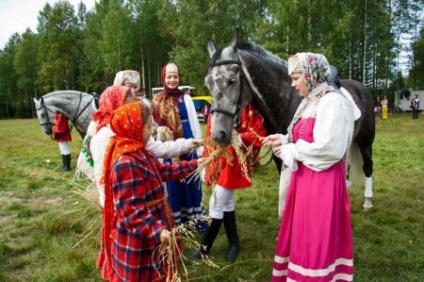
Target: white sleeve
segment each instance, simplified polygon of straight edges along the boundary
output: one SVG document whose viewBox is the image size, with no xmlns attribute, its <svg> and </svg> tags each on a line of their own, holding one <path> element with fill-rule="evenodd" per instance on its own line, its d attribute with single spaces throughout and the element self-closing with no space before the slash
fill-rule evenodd
<svg viewBox="0 0 424 282">
<path fill-rule="evenodd" d="M 185 93 L 184 97 L 184 101 L 187 109 L 189 124 L 190 124 L 190 128 L 195 139 L 202 139 L 202 132 L 199 121 L 197 117 L 197 113 L 195 109 L 194 103 L 190 95 Z M 203 146 L 196 148 L 196 152 L 199 157 L 203 155 L 203 150 L 204 150 Z"/>
<path fill-rule="evenodd" d="M 314 142 L 309 143 L 302 139 L 298 140 L 295 144 L 289 144 L 283 147 L 281 157 L 288 166 L 296 160 L 301 162 L 309 168 L 316 171 L 321 171 L 329 168 L 344 156 L 351 142 L 353 133 L 354 119 L 353 109 L 345 97 L 337 93 L 329 93 L 321 99 L 317 109 L 315 125 L 313 132 Z"/>
<path fill-rule="evenodd" d="M 96 186 L 99 192 L 99 200 L 102 207 L 104 206 L 105 196 L 104 189 L 104 185 L 99 183 L 102 177 L 103 171 L 103 165 L 104 157 L 110 138 L 115 135 L 109 126 L 105 126 L 98 131 L 93 137 L 90 143 L 90 150 L 92 155 L 93 161 L 94 176 L 95 180 Z"/>
<path fill-rule="evenodd" d="M 155 139 L 152 136 L 147 143 L 146 148 L 152 152 L 156 157 L 161 158 L 170 158 L 182 155 L 188 153 L 192 149 L 193 145 L 192 138 L 188 139 L 180 138 L 174 141 L 167 141 L 163 142 Z"/>
</svg>

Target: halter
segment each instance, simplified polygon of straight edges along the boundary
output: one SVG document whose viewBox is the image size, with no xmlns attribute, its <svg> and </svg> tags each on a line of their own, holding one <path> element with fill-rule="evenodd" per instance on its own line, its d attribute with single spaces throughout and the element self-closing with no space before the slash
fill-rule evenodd
<svg viewBox="0 0 424 282">
<path fill-rule="evenodd" d="M 48 112 L 54 113 L 56 113 L 51 110 L 45 105 L 43 97 L 41 97 L 40 100 L 40 107 L 37 107 L 36 110 L 41 110 L 43 109 L 45 114 L 47 118 L 47 122 L 43 123 L 40 123 L 41 126 L 48 125 L 50 128 L 55 124 L 51 122 L 49 117 Z"/>
<path fill-rule="evenodd" d="M 215 112 L 221 113 L 230 117 L 234 118 L 234 125 L 238 125 L 239 123 L 241 108 L 241 98 L 243 90 L 242 78 L 244 77 L 244 73 L 241 62 L 240 61 L 238 57 L 237 56 L 237 60 L 224 60 L 219 62 L 215 62 L 215 60 L 210 64 L 209 69 L 209 70 L 214 67 L 224 65 L 235 64 L 239 66 L 240 66 L 240 72 L 239 76 L 240 82 L 240 88 L 239 95 L 237 103 L 236 111 L 234 113 L 223 109 L 217 108 L 211 108 L 210 112 L 211 114 Z"/>
</svg>

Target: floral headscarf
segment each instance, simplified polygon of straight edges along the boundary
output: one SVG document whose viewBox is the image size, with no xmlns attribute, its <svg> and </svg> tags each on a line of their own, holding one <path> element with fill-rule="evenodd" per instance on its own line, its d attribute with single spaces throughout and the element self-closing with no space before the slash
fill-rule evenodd
<svg viewBox="0 0 424 282">
<path fill-rule="evenodd" d="M 307 87 L 310 92 L 320 84 L 328 80 L 331 73 L 330 66 L 325 56 L 321 54 L 309 53 L 297 53 L 297 54 L 289 58 L 288 62 L 289 76 L 294 72 L 300 72 L 302 73 Z"/>
<path fill-rule="evenodd" d="M 109 124 L 113 111 L 124 104 L 126 96 L 130 88 L 122 86 L 109 86 L 102 94 L 99 103 L 99 109 L 93 114 L 93 118 L 97 121 L 96 133 L 103 127 Z"/>
<path fill-rule="evenodd" d="M 143 138 L 143 130 L 146 120 L 142 120 L 142 112 L 140 102 L 133 102 L 122 106 L 113 112 L 110 123 L 112 129 L 116 135 L 112 137 L 106 151 L 103 166 L 103 174 L 101 182 L 105 184 L 105 203 L 103 211 L 103 223 L 102 236 L 106 257 L 106 261 L 111 262 L 111 253 L 112 239 L 114 231 L 114 217 L 113 196 L 109 178 L 113 166 L 116 160 L 121 156 L 126 153 L 137 151 L 145 147 L 145 144 L 142 142 Z M 110 272 L 112 271 L 109 267 L 105 272 Z M 112 273 L 105 273 L 107 278 Z"/>
</svg>

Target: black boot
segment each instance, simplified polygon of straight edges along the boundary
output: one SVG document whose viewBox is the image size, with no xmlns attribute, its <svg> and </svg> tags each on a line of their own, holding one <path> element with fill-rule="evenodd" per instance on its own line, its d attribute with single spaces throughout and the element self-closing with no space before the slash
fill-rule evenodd
<svg viewBox="0 0 424 282">
<path fill-rule="evenodd" d="M 189 256 L 189 258 L 193 260 L 197 260 L 202 259 L 203 256 L 209 254 L 210 250 L 217 235 L 218 234 L 223 220 L 221 219 L 217 219 L 213 218 L 211 223 L 204 233 L 203 236 L 201 244 L 202 245 L 199 249 L 192 252 Z"/>
<path fill-rule="evenodd" d="M 68 155 L 62 155 L 63 161 L 63 166 L 62 171 L 70 171 L 71 169 L 71 156 L 70 154 Z"/>
<path fill-rule="evenodd" d="M 65 155 L 62 154 L 61 156 L 62 158 L 62 164 L 56 167 L 55 170 L 56 171 L 63 171 L 63 170 L 65 166 Z"/>
<path fill-rule="evenodd" d="M 234 262 L 236 259 L 238 255 L 239 249 L 239 240 L 237 232 L 237 226 L 236 222 L 235 211 L 230 211 L 232 212 L 224 212 L 224 225 L 226 232 L 229 244 L 228 250 L 226 256 L 226 260 L 229 262 Z"/>
</svg>

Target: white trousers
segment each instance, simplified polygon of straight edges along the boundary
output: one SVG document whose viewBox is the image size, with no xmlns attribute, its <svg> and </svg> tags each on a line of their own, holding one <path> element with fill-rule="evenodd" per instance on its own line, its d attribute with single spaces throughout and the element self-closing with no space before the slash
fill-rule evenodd
<svg viewBox="0 0 424 282">
<path fill-rule="evenodd" d="M 58 142 L 59 148 L 62 155 L 69 155 L 70 153 L 70 149 L 68 143 L 69 142 Z"/>
<path fill-rule="evenodd" d="M 235 210 L 234 190 L 225 188 L 219 185 L 215 185 L 215 187 L 210 199 L 209 204 L 209 216 L 216 219 L 223 219 L 224 215 L 224 212 L 229 212 Z"/>
</svg>

